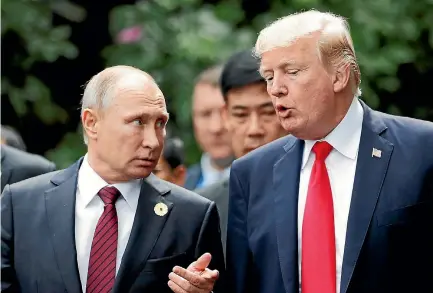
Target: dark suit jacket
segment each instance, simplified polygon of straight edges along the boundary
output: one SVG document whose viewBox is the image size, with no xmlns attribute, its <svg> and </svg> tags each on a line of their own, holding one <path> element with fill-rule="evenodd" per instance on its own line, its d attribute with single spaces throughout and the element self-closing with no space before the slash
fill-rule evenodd
<svg viewBox="0 0 433 293">
<path fill-rule="evenodd" d="M 187 169 L 187 174 L 184 186 L 187 189 L 192 190 L 194 190 L 198 187 L 197 186 L 202 178 L 202 171 L 200 163 L 198 163 L 191 166 Z"/>
<path fill-rule="evenodd" d="M 433 123 L 374 112 L 363 103 L 364 117 L 348 221 L 341 279 L 341 293 L 416 293 L 433 292 Z M 292 136 L 287 136 L 258 149 L 234 162 L 231 169 L 227 249 L 227 264 L 230 292 L 243 293 L 299 293 L 298 256 L 298 195 L 300 171 L 304 142 Z M 381 157 L 372 156 L 373 147 L 381 151 Z"/>
<path fill-rule="evenodd" d="M 78 293 L 82 291 L 78 272 L 74 233 L 75 213 L 75 196 L 80 160 L 67 169 L 33 178 L 5 187 L 1 203 L 1 292 L 43 293 L 58 292 Z M 115 282 L 113 293 L 139 292 L 158 293 L 171 292 L 167 284 L 169 274 L 175 265 L 186 267 L 204 252 L 210 252 L 213 256 L 210 268 L 219 270 L 224 279 L 224 261 L 220 237 L 218 212 L 214 203 L 191 192 L 150 175 L 143 183 L 132 230 Z M 168 206 L 168 213 L 164 216 L 157 216 L 154 211 L 154 206 L 161 202 Z M 221 292 L 222 282 L 218 282 L 214 292 Z"/>
<path fill-rule="evenodd" d="M 1 191 L 3 191 L 4 187 L 8 184 L 14 183 L 39 175 L 53 171 L 56 169 L 55 165 L 51 162 L 41 156 L 33 154 L 28 153 L 6 145 L 1 145 Z"/>
<path fill-rule="evenodd" d="M 220 222 L 222 242 L 224 251 L 225 254 L 226 250 L 227 228 L 228 211 L 229 199 L 229 178 L 220 181 L 215 183 L 207 187 L 202 188 L 195 191 L 199 194 L 210 200 L 215 202 L 217 206 L 220 218 Z"/>
</svg>

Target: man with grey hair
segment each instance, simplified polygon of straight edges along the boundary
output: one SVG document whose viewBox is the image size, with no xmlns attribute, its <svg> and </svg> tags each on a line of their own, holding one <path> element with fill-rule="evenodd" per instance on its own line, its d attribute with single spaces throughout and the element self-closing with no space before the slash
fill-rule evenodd
<svg viewBox="0 0 433 293">
<path fill-rule="evenodd" d="M 221 114 L 224 104 L 224 100 L 219 86 L 219 82 L 222 70 L 222 66 L 218 65 L 207 69 L 198 76 L 193 92 L 192 109 L 193 126 L 195 139 L 203 152 L 199 163 L 193 165 L 188 168 L 185 188 L 193 190 L 208 186 L 218 181 L 229 177 L 230 165 L 233 160 L 233 154 L 230 143 L 230 138 L 223 122 Z"/>
<path fill-rule="evenodd" d="M 313 10 L 287 16 L 274 22 L 260 32 L 255 47 L 255 52 L 260 59 L 260 72 L 267 82 L 267 89 L 282 125 L 291 135 L 270 143 L 236 160 L 232 165 L 230 177 L 227 256 L 228 292 L 243 293 L 382 293 L 433 292 L 433 123 L 404 117 L 398 117 L 374 111 L 359 99 L 360 72 L 347 23 L 342 17 Z"/>
<path fill-rule="evenodd" d="M 67 169 L 39 176 L 5 187 L 1 202 L 1 292 L 112 292 L 116 293 L 135 292 L 210 293 L 219 275 L 224 273 L 224 262 L 219 230 L 219 219 L 217 209 L 214 203 L 180 187 L 157 178 L 152 172 L 161 154 L 168 115 L 163 94 L 151 76 L 137 69 L 126 66 L 115 66 L 104 70 L 92 78 L 85 90 L 82 103 L 81 119 L 88 148 L 85 156 Z M 221 292 L 222 283 L 217 281 L 214 292 Z"/>
</svg>

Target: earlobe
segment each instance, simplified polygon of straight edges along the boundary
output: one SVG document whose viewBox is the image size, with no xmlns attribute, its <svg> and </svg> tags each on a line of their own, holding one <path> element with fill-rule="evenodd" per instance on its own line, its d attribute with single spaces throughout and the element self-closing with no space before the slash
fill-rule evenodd
<svg viewBox="0 0 433 293">
<path fill-rule="evenodd" d="M 98 130 L 98 118 L 99 118 L 97 114 L 94 110 L 88 108 L 83 111 L 82 118 L 83 132 L 84 130 L 88 138 L 92 139 L 96 139 Z"/>
</svg>

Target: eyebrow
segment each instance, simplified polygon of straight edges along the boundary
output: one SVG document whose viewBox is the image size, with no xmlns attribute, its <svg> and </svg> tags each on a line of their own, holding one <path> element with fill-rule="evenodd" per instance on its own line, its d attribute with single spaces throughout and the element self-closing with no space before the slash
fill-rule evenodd
<svg viewBox="0 0 433 293">
<path fill-rule="evenodd" d="M 167 112 L 163 112 L 160 114 L 154 115 L 150 114 L 146 111 L 141 111 L 139 112 L 131 113 L 127 115 L 128 119 L 131 119 L 137 117 L 142 117 L 146 119 L 148 119 L 153 116 L 161 116 L 165 118 L 167 120 L 169 120 L 169 113 Z"/>
<path fill-rule="evenodd" d="M 273 108 L 273 105 L 271 101 L 268 102 L 264 103 L 263 103 L 253 107 L 254 108 L 261 109 L 271 107 Z M 239 111 L 243 110 L 247 110 L 252 107 L 250 107 L 238 105 L 236 105 L 231 108 L 232 111 L 236 111 L 239 110 Z"/>
<path fill-rule="evenodd" d="M 277 68 L 283 68 L 288 66 L 292 66 L 296 64 L 297 63 L 293 60 L 289 59 L 282 59 L 277 66 Z M 260 65 L 259 72 L 262 77 L 263 77 L 266 72 L 271 70 L 269 69 L 267 69 L 261 66 Z"/>
</svg>

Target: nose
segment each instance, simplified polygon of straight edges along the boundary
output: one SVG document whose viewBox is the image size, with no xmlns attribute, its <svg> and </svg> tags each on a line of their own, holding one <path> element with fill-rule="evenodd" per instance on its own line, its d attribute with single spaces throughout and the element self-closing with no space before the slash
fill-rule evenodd
<svg viewBox="0 0 433 293">
<path fill-rule="evenodd" d="M 283 78 L 277 75 L 275 75 L 273 79 L 271 84 L 268 85 L 268 93 L 272 96 L 274 96 L 278 98 L 285 96 L 288 94 L 288 89 L 286 85 L 283 80 Z"/>
<path fill-rule="evenodd" d="M 158 135 L 156 131 L 153 127 L 146 127 L 143 133 L 142 145 L 144 148 L 148 148 L 151 150 L 158 149 L 156 148 L 160 147 L 160 140 L 158 139 Z"/>
<path fill-rule="evenodd" d="M 263 129 L 261 124 L 259 115 L 257 113 L 253 113 L 250 117 L 250 120 L 248 124 L 247 135 L 250 137 L 254 137 L 263 136 L 264 134 L 264 129 Z"/>
<path fill-rule="evenodd" d="M 217 110 L 213 111 L 209 121 L 209 126 L 208 126 L 210 131 L 215 134 L 223 132 L 224 128 L 220 110 Z"/>
</svg>

